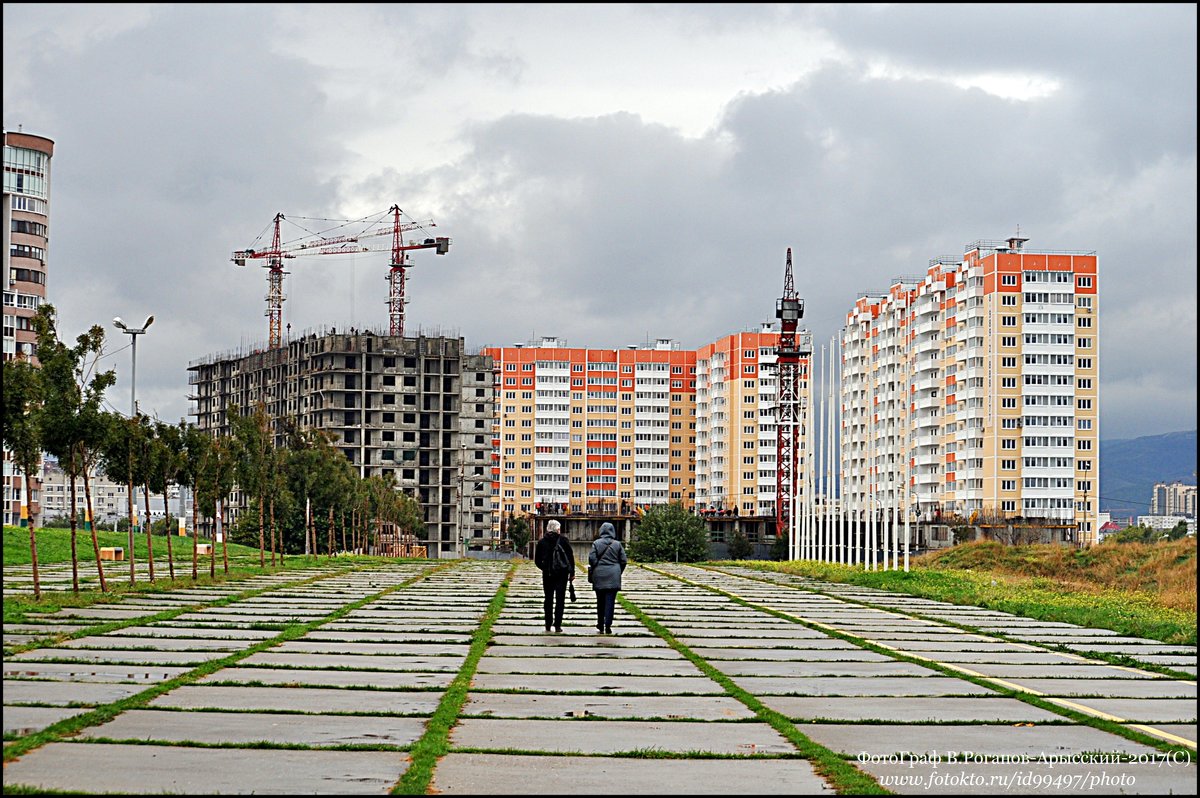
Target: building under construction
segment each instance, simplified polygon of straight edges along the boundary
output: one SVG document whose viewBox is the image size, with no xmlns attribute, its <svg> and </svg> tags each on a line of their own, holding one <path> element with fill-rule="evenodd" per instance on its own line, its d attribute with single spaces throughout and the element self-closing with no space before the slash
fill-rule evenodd
<svg viewBox="0 0 1200 798">
<path fill-rule="evenodd" d="M 417 497 L 424 513 L 430 557 L 460 557 L 472 542 L 479 544 L 492 537 L 491 430 L 495 407 L 491 357 L 467 352 L 462 338 L 439 335 L 394 336 L 361 329 L 338 333 L 334 329 L 284 339 L 279 347 L 215 354 L 189 364 L 192 410 L 199 428 L 213 435 L 231 434 L 225 412 L 230 405 L 253 409 L 261 402 L 275 424 L 278 446 L 282 446 L 285 419 L 301 431 L 325 430 L 361 477 L 393 474 L 400 489 Z M 233 507 L 241 503 L 235 494 Z"/>
</svg>

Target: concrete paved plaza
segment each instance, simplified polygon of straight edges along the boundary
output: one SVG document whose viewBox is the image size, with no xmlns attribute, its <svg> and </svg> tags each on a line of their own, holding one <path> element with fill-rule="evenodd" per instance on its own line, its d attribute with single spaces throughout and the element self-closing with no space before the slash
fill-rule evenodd
<svg viewBox="0 0 1200 798">
<path fill-rule="evenodd" d="M 807 758 L 818 750 L 897 793 L 1195 793 L 1196 683 L 1143 669 L 1111 665 L 1088 652 L 1121 654 L 1195 674 L 1196 649 L 894 594 L 751 570 L 670 564 L 627 569 L 622 596 L 638 613 L 619 603 L 611 636 L 596 634 L 593 596 L 581 578 L 578 602 L 568 604 L 562 633 L 543 632 L 541 576 L 531 564 L 464 560 L 281 572 L 205 588 L 180 587 L 166 593 L 44 615 L 4 631 L 4 730 L 8 743 L 47 728 L 56 737 L 5 764 L 4 786 L 85 792 L 153 793 L 384 794 L 400 783 L 413 750 L 457 678 L 466 691 L 428 791 L 451 794 L 815 794 L 835 792 L 827 770 Z M 504 601 L 478 662 L 470 658 L 473 636 L 511 572 Z M 1173 754 L 1078 720 L 1081 715 L 1119 724 L 1182 750 Z M 121 701 L 119 713 L 95 712 Z"/>
</svg>

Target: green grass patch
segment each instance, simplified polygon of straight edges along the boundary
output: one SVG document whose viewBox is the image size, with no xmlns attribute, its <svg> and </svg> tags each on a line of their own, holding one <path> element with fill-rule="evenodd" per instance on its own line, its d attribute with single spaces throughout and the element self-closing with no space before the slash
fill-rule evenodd
<svg viewBox="0 0 1200 798">
<path fill-rule="evenodd" d="M 1035 577 L 988 571 L 915 568 L 909 571 L 863 571 L 862 567 L 809 561 L 772 562 L 768 561 L 737 561 L 733 563 L 711 563 L 715 566 L 735 565 L 756 570 L 783 573 L 819 580 L 886 590 L 959 605 L 983 607 L 1037 620 L 1060 622 L 1112 630 L 1123 635 L 1146 638 L 1172 644 L 1197 645 L 1197 613 L 1165 606 L 1148 592 L 1097 589 L 1086 590 L 1045 577 Z"/>
<path fill-rule="evenodd" d="M 502 612 L 506 600 L 508 589 L 516 569 L 516 562 L 509 568 L 472 638 L 470 649 L 458 673 L 444 694 L 437 709 L 427 724 L 425 733 L 411 748 L 410 763 L 404 774 L 390 792 L 394 794 L 426 794 L 438 761 L 449 751 L 449 733 L 456 722 L 467 697 L 474 674 L 491 641 L 493 627 Z"/>
<path fill-rule="evenodd" d="M 70 529 L 40 527 L 35 529 L 39 566 L 71 562 Z M 3 566 L 31 565 L 31 558 L 28 529 L 4 525 L 3 532 Z M 185 562 L 190 571 L 193 537 L 174 536 L 171 544 L 177 570 Z M 76 541 L 78 560 L 94 565 L 89 572 L 94 575 L 95 554 L 93 550 L 90 531 L 78 528 Z M 97 529 L 97 538 L 101 547 L 115 546 L 127 550 L 129 546 L 128 533 Z M 157 579 L 159 563 L 166 574 L 168 568 L 166 535 L 153 535 L 153 543 Z M 252 557 L 257 565 L 259 548 L 229 543 L 228 550 L 231 559 Z M 143 562 L 147 556 L 146 537 L 143 531 L 134 534 L 134 554 L 137 562 Z M 106 579 L 110 571 L 120 572 L 123 567 L 128 574 L 128 558 L 124 561 L 105 561 Z M 219 569 L 222 561 L 221 544 L 215 546 Z M 209 555 L 199 555 L 200 563 L 206 563 Z M 269 565 L 270 553 L 268 549 L 266 558 Z"/>
<path fill-rule="evenodd" d="M 799 755 L 809 761 L 816 773 L 827 780 L 839 794 L 891 794 L 871 776 L 862 772 L 838 753 L 816 743 L 800 732 L 790 719 L 764 705 L 754 696 L 737 685 L 729 677 L 675 638 L 669 630 L 649 616 L 623 595 L 618 594 L 618 599 L 623 607 L 670 646 L 754 713 L 758 719 L 770 726 L 795 746 Z"/>
</svg>

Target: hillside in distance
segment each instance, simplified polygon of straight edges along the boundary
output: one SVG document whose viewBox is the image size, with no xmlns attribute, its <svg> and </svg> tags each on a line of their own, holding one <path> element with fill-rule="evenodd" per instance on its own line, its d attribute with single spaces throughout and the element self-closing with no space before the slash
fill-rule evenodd
<svg viewBox="0 0 1200 798">
<path fill-rule="evenodd" d="M 1100 441 L 1100 510 L 1111 512 L 1114 518 L 1127 517 L 1148 514 L 1154 483 L 1179 481 L 1188 484 L 1196 484 L 1197 452 L 1197 430 L 1192 430 L 1137 438 Z"/>
</svg>

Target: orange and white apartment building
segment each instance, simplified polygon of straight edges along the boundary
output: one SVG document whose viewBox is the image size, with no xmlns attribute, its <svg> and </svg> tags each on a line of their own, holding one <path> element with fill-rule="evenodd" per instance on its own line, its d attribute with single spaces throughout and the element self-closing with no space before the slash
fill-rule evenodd
<svg viewBox="0 0 1200 798">
<path fill-rule="evenodd" d="M 493 358 L 496 404 L 492 467 L 496 511 L 507 515 L 536 512 L 540 503 L 547 513 L 584 512 L 632 512 L 639 506 L 679 502 L 692 507 L 695 496 L 693 468 L 696 430 L 696 352 L 681 349 L 673 341 L 662 339 L 653 344 L 622 349 L 594 349 L 571 347 L 556 337 L 543 337 L 537 344 L 485 348 L 482 353 Z"/>
<path fill-rule="evenodd" d="M 739 516 L 773 516 L 776 485 L 775 364 L 779 333 L 767 326 L 756 332 L 735 333 L 697 350 L 685 350 L 669 339 L 623 349 L 574 348 L 551 336 L 525 346 L 484 348 L 483 353 L 493 358 L 496 378 L 496 420 L 493 438 L 493 479 L 497 511 L 507 514 L 536 512 L 539 504 L 547 513 L 588 512 L 630 513 L 647 506 L 678 502 L 688 509 L 736 512 Z M 807 385 L 807 362 L 803 362 L 802 378 Z"/>
<path fill-rule="evenodd" d="M 776 368 L 780 331 L 765 323 L 758 331 L 734 333 L 696 351 L 696 506 L 701 510 L 733 512 L 740 516 L 774 517 L 777 483 L 778 442 L 776 420 L 778 387 Z M 803 429 L 811 399 L 809 380 L 809 357 L 801 357 L 798 420 Z M 806 469 L 806 436 L 798 436 L 797 473 Z M 811 351 L 811 332 L 797 331 L 799 350 Z M 803 485 L 797 484 L 797 501 L 802 500 Z"/>
<path fill-rule="evenodd" d="M 1024 248 L 1026 239 L 1016 237 L 1001 241 L 977 241 L 967 246 L 963 259 L 936 258 L 922 278 L 896 279 L 887 291 L 858 298 L 842 332 L 841 441 L 843 500 L 851 513 L 890 513 L 934 523 L 934 547 L 947 529 L 938 520 L 1034 521 L 1060 542 L 1096 543 L 1099 468 L 1097 255 L 1094 251 L 1035 251 Z"/>
</svg>

